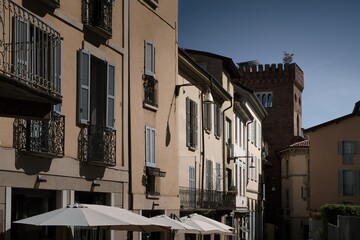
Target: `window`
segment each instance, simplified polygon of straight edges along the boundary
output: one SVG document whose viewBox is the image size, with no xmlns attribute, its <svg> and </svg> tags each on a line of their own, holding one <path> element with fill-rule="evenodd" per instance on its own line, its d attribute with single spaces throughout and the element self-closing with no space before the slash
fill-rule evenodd
<svg viewBox="0 0 360 240">
<path fill-rule="evenodd" d="M 267 102 L 267 107 L 270 108 L 272 107 L 272 94 L 268 94 L 267 99 L 268 97 Z"/>
<path fill-rule="evenodd" d="M 18 77 L 24 80 L 33 82 L 56 92 L 60 93 L 61 87 L 61 43 L 60 36 L 58 36 L 53 32 L 47 32 L 41 28 L 34 25 L 29 22 L 18 17 L 14 17 L 14 44 L 13 48 L 14 56 L 13 60 L 14 68 L 14 74 Z"/>
<path fill-rule="evenodd" d="M 205 103 L 203 104 L 204 110 L 204 121 L 203 119 L 204 128 L 207 132 L 211 132 L 212 128 L 212 105 L 207 103 Z"/>
<path fill-rule="evenodd" d="M 339 190 L 339 194 L 345 196 L 354 196 L 359 194 L 359 173 L 358 171 L 344 170 L 339 170 L 338 173 Z"/>
<path fill-rule="evenodd" d="M 186 143 L 188 147 L 196 149 L 195 148 L 197 147 L 198 131 L 198 126 L 197 122 L 198 120 L 198 116 L 197 103 L 193 101 L 189 98 L 187 96 L 186 101 Z"/>
<path fill-rule="evenodd" d="M 156 134 L 156 130 L 153 128 L 146 126 L 145 129 L 145 152 L 146 166 L 149 167 L 156 167 L 156 144 L 155 140 Z"/>
<path fill-rule="evenodd" d="M 191 208 L 196 206 L 196 181 L 195 167 L 193 166 L 189 166 L 189 190 L 190 195 L 189 198 Z"/>
<path fill-rule="evenodd" d="M 257 93 L 257 95 L 256 95 L 258 99 L 265 109 L 266 108 L 271 108 L 272 106 L 273 98 L 272 100 L 273 96 L 272 98 L 272 93 L 267 92 L 263 92 L 261 93 Z"/>
<path fill-rule="evenodd" d="M 222 126 L 222 115 L 220 107 L 216 104 L 214 104 L 214 133 L 216 137 L 220 137 L 221 136 Z"/>
<path fill-rule="evenodd" d="M 216 163 L 216 191 L 220 191 L 221 189 L 221 167 L 219 163 Z"/>
<path fill-rule="evenodd" d="M 238 127 L 238 120 L 239 120 L 237 116 L 235 116 L 235 143 L 238 143 L 238 130 L 239 132 Z"/>
<path fill-rule="evenodd" d="M 157 85 L 158 81 L 155 78 L 155 46 L 151 43 L 145 40 L 144 45 L 144 73 L 143 77 L 144 99 L 144 104 L 150 105 L 154 107 L 158 107 L 157 102 Z"/>
<path fill-rule="evenodd" d="M 354 141 L 339 141 L 338 144 L 338 154 L 342 155 L 342 163 L 345 164 L 353 164 L 354 156 L 358 154 L 358 142 Z"/>
<path fill-rule="evenodd" d="M 78 82 L 79 86 L 78 99 L 78 123 L 81 124 L 92 125 L 109 128 L 114 128 L 115 118 L 114 110 L 115 104 L 115 66 L 112 65 L 91 55 L 83 50 L 79 50 L 78 60 L 79 66 L 79 75 Z"/>
<path fill-rule="evenodd" d="M 155 46 L 151 43 L 147 41 L 145 41 L 145 75 L 149 75 L 154 76 L 155 74 Z"/>
<path fill-rule="evenodd" d="M 232 143 L 231 136 L 232 129 L 231 128 L 231 120 L 227 118 L 226 119 L 226 137 L 225 135 L 226 144 L 230 145 Z"/>
<path fill-rule="evenodd" d="M 211 160 L 207 160 L 206 163 L 206 189 L 209 190 L 213 190 L 213 164 Z"/>
</svg>

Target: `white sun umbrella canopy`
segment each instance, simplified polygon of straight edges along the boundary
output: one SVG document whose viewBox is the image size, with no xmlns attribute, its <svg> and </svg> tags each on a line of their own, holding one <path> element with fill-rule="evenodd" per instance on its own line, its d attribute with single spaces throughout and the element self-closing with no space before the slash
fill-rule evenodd
<svg viewBox="0 0 360 240">
<path fill-rule="evenodd" d="M 190 219 L 199 220 L 200 220 L 207 223 L 214 225 L 222 229 L 230 231 L 234 230 L 234 228 L 225 224 L 215 220 L 196 213 L 195 213 L 188 216 Z"/>
<path fill-rule="evenodd" d="M 20 224 L 26 224 L 40 226 L 86 226 L 107 227 L 111 229 L 131 231 L 149 232 L 170 231 L 170 226 L 155 222 L 150 219 L 125 209 L 103 205 L 83 204 L 75 204 L 67 207 L 58 209 L 14 222 Z"/>
<path fill-rule="evenodd" d="M 181 218 L 181 221 L 187 224 L 196 228 L 200 231 L 201 234 L 211 234 L 216 233 L 220 234 L 231 235 L 233 234 L 231 230 L 233 229 L 233 228 L 227 225 L 221 223 L 215 220 L 199 215 L 199 216 L 203 217 L 202 219 L 194 217 L 199 214 L 192 214 L 188 216 L 186 216 Z"/>
<path fill-rule="evenodd" d="M 152 220 L 159 224 L 168 225 L 172 228 L 170 229 L 173 230 L 185 233 L 192 233 L 197 234 L 195 233 L 200 233 L 200 231 L 194 227 L 191 226 L 187 224 L 171 218 L 165 215 L 160 215 L 150 218 Z"/>
</svg>

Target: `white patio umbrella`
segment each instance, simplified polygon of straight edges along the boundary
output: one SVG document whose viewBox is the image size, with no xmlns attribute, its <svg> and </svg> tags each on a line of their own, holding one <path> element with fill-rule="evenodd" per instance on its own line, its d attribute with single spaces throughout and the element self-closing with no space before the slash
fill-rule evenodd
<svg viewBox="0 0 360 240">
<path fill-rule="evenodd" d="M 150 218 L 152 220 L 156 222 L 157 223 L 170 226 L 171 228 L 171 230 L 173 230 L 185 233 L 195 233 L 193 234 L 200 233 L 200 231 L 199 230 L 187 224 L 171 218 L 165 215 L 160 215 Z"/>
<path fill-rule="evenodd" d="M 222 223 L 219 222 L 215 220 L 203 216 L 201 217 L 205 217 L 203 219 L 197 218 L 194 216 L 198 214 L 191 214 L 191 215 L 181 218 L 182 222 L 187 224 L 198 229 L 199 230 L 201 234 L 213 234 L 213 233 L 229 235 L 233 235 L 232 230 L 231 232 L 231 227 L 227 225 L 223 226 L 222 227 Z"/>
<path fill-rule="evenodd" d="M 216 226 L 220 228 L 225 230 L 230 231 L 234 230 L 234 228 L 232 227 L 215 220 L 196 213 L 194 213 L 188 216 L 191 219 L 197 220 L 201 220 L 202 221 Z"/>
<path fill-rule="evenodd" d="M 64 208 L 58 209 L 14 222 L 20 224 L 26 224 L 40 226 L 87 226 L 106 227 L 110 229 L 132 231 L 149 232 L 170 231 L 170 226 L 155 222 L 150 219 L 125 209 L 103 205 L 81 204 L 75 204 Z"/>
</svg>

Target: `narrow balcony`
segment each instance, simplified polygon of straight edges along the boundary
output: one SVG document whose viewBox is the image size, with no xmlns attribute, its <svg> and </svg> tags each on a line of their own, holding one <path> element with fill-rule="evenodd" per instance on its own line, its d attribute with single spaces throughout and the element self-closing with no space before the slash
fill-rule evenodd
<svg viewBox="0 0 360 240">
<path fill-rule="evenodd" d="M 112 166 L 116 165 L 116 131 L 113 129 L 98 126 L 94 125 L 87 125 L 80 129 L 79 142 L 78 156 L 81 161 L 91 164 L 105 166 Z"/>
<path fill-rule="evenodd" d="M 112 34 L 112 7 L 113 9 L 112 1 L 104 0 L 82 0 L 82 21 L 85 27 L 89 30 L 97 34 L 101 37 L 107 39 L 111 38 Z"/>
<path fill-rule="evenodd" d="M 156 108 L 158 107 L 157 100 L 157 94 L 156 96 L 157 89 L 157 85 L 158 81 L 152 76 L 148 75 L 143 75 L 143 82 L 144 94 L 144 98 L 143 102 L 145 106 L 146 105 Z"/>
<path fill-rule="evenodd" d="M 179 194 L 180 192 L 180 205 L 182 209 L 197 209 L 220 210 L 233 210 L 237 207 L 235 206 L 236 200 L 236 196 L 230 192 L 219 191 L 213 190 L 204 190 L 202 191 L 198 189 L 192 189 L 188 188 L 180 187 Z"/>
<path fill-rule="evenodd" d="M 61 103 L 61 38 L 60 34 L 34 15 L 9 0 L 4 0 L 0 2 L 0 106 L 0 116 L 6 116 L 18 118 L 41 118 L 48 117 L 53 105 Z"/>
<path fill-rule="evenodd" d="M 14 124 L 14 147 L 18 150 L 26 153 L 43 157 L 47 157 L 51 158 L 64 156 L 64 146 L 65 124 L 65 117 L 62 115 L 56 113 L 52 113 L 50 119 L 42 120 L 15 119 Z"/>
</svg>

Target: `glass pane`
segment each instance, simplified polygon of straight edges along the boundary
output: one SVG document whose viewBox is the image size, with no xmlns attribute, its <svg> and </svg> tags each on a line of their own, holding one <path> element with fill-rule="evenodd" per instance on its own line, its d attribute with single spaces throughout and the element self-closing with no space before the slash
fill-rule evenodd
<svg viewBox="0 0 360 240">
<path fill-rule="evenodd" d="M 108 94 L 112 96 L 114 96 L 115 93 L 114 92 L 115 76 L 115 67 L 113 66 L 109 66 L 109 77 L 108 90 Z"/>
<path fill-rule="evenodd" d="M 88 117 L 88 108 L 89 104 L 88 100 L 89 90 L 87 89 L 82 88 L 81 91 L 81 112 L 80 110 L 81 115 L 81 119 L 84 119 L 89 120 L 87 119 Z"/>
<path fill-rule="evenodd" d="M 115 120 L 114 111 L 114 99 L 110 98 L 108 100 L 108 117 L 107 121 L 108 121 L 107 123 L 108 127 L 114 127 L 114 118 Z"/>
</svg>

